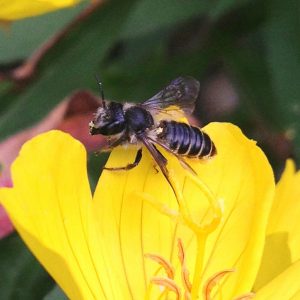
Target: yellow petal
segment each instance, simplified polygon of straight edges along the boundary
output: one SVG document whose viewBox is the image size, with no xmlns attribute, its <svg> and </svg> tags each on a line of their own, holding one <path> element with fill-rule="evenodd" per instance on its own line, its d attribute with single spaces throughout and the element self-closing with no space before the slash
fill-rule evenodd
<svg viewBox="0 0 300 300">
<path fill-rule="evenodd" d="M 282 176 L 276 188 L 275 199 L 273 204 L 267 229 L 266 243 L 261 267 L 255 285 L 255 290 L 257 290 L 281 273 L 293 263 L 300 259 L 300 237 L 299 226 L 300 204 L 300 171 L 296 172 L 294 163 L 292 160 L 288 160 Z"/>
<path fill-rule="evenodd" d="M 92 199 L 86 172 L 86 152 L 82 145 L 68 135 L 57 131 L 52 131 L 34 138 L 23 146 L 19 156 L 12 166 L 13 189 L 0 189 L 0 197 L 15 226 L 30 249 L 60 285 L 71 299 L 92 299 L 96 298 L 101 299 L 103 296 L 89 251 L 87 239 L 87 229 L 91 203 Z"/>
<path fill-rule="evenodd" d="M 34 1 L 22 0 L 9 0 L 11 1 L 4 0 L 0 0 L 0 20 L 15 20 L 33 16 L 45 13 L 59 9 L 72 6 L 78 3 L 81 0 L 48 0 L 40 1 L 32 0 Z"/>
<path fill-rule="evenodd" d="M 285 299 L 294 300 L 300 299 L 300 287 L 299 283 L 300 273 L 300 261 L 297 261 L 288 268 L 283 272 L 272 280 L 265 286 L 263 287 L 256 293 L 255 300 L 263 300 L 268 299 L 277 300 L 281 300 Z"/>
<path fill-rule="evenodd" d="M 214 160 L 198 171 L 201 177 L 223 203 L 223 217 L 222 222 L 216 231 L 209 237 L 206 252 L 206 265 L 204 271 L 204 278 L 208 278 L 222 270 L 234 268 L 236 272 L 229 276 L 224 284 L 223 293 L 225 299 L 236 297 L 251 290 L 259 265 L 264 244 L 264 240 L 267 221 L 274 193 L 274 180 L 272 170 L 263 152 L 256 146 L 254 141 L 248 140 L 239 129 L 231 125 L 211 124 L 206 130 L 216 143 L 218 154 Z"/>
<path fill-rule="evenodd" d="M 203 283 L 217 272 L 233 267 L 237 270 L 224 284 L 223 294 L 228 298 L 250 291 L 258 269 L 263 248 L 267 219 L 274 191 L 274 181 L 271 168 L 265 156 L 255 143 L 245 138 L 239 129 L 232 125 L 214 123 L 204 128 L 217 145 L 218 155 L 209 161 L 189 161 L 202 180 L 222 203 L 224 211 L 221 225 L 209 238 L 206 244 Z M 169 260 L 179 268 L 176 245 L 179 237 L 186 248 L 187 263 L 191 274 L 193 276 L 196 255 L 198 250 L 195 235 L 188 227 L 163 214 L 149 201 L 138 196 L 143 193 L 160 202 L 161 208 L 165 208 L 170 214 L 178 209 L 177 202 L 169 185 L 160 173 L 156 172 L 153 161 L 143 149 L 144 157 L 140 166 L 129 172 L 112 172 L 104 171 L 100 179 L 95 195 L 96 212 L 98 213 L 99 231 L 105 232 L 108 248 L 104 249 L 106 258 L 110 255 L 110 249 L 116 249 L 110 259 L 114 271 L 121 264 L 127 278 L 122 281 L 123 286 L 127 282 L 130 293 L 138 299 L 144 294 L 151 277 L 157 274 L 158 266 L 151 260 L 144 262 L 145 253 L 158 254 Z M 207 201 L 199 189 L 188 178 L 185 171 L 175 158 L 164 153 L 169 159 L 168 168 L 176 177 L 194 218 L 209 220 L 209 214 Z M 135 150 L 115 149 L 106 165 L 110 166 L 123 166 L 134 160 Z M 120 274 L 111 272 L 106 275 L 112 283 L 120 279 Z"/>
<path fill-rule="evenodd" d="M 14 185 L 13 189 L 0 190 L 0 197 L 22 236 L 31 249 L 65 291 L 71 299 L 142 299 L 148 296 L 155 300 L 162 290 L 151 285 L 151 279 L 165 275 L 164 270 L 146 256 L 146 254 L 158 255 L 171 262 L 176 272 L 174 282 L 180 282 L 180 263 L 177 257 L 177 241 L 180 237 L 185 253 L 185 268 L 190 271 L 191 282 L 200 275 L 203 288 L 207 280 L 219 272 L 233 267 L 237 271 L 221 283 L 224 300 L 250 291 L 258 268 L 264 241 L 266 222 L 274 189 L 274 182 L 272 172 L 267 160 L 256 144 L 244 137 L 240 130 L 233 125 L 214 123 L 205 128 L 215 143 L 219 154 L 211 160 L 190 160 L 191 166 L 199 173 L 199 178 L 216 197 L 223 208 L 223 216 L 219 228 L 206 238 L 203 234 L 203 245 L 198 246 L 195 234 L 180 216 L 177 201 L 170 186 L 160 172 L 155 171 L 153 160 L 144 148 L 142 161 L 138 167 L 128 172 L 120 171 L 116 172 L 104 171 L 100 179 L 92 202 L 85 167 L 85 152 L 81 144 L 73 140 L 70 136 L 56 131 L 41 135 L 27 143 L 24 147 L 12 170 Z M 168 159 L 168 168 L 183 193 L 192 221 L 200 225 L 208 223 L 213 217 L 210 203 L 200 187 L 195 183 L 173 156 L 165 154 Z M 115 149 L 108 162 L 108 166 L 122 166 L 133 161 L 136 150 Z M 194 275 L 195 266 L 199 259 L 203 261 L 204 270 Z"/>
</svg>

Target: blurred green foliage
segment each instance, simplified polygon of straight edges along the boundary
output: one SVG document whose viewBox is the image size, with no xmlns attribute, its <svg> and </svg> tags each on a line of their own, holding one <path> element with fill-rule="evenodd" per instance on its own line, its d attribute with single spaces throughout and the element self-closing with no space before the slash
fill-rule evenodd
<svg viewBox="0 0 300 300">
<path fill-rule="evenodd" d="M 30 300 L 40 300 L 53 288 L 54 284 L 53 280 L 49 276 L 42 268 L 23 243 L 15 233 L 5 239 L 0 241 L 0 270 L 1 274 L 0 283 L 0 299 L 8 299 L 15 300 L 19 299 Z"/>
<path fill-rule="evenodd" d="M 281 167 L 288 156 L 294 157 L 300 163 L 300 90 L 298 82 L 300 78 L 300 1 L 221 0 L 217 1 L 181 0 L 124 0 L 120 1 L 108 1 L 83 22 L 74 26 L 64 39 L 55 45 L 42 60 L 34 79 L 19 86 L 8 80 L 0 83 L 0 138 L 3 139 L 25 128 L 32 126 L 48 114 L 58 103 L 75 90 L 88 89 L 97 92 L 94 74 L 100 74 L 103 81 L 107 98 L 120 100 L 141 101 L 153 95 L 171 80 L 181 75 L 192 75 L 201 81 L 204 87 L 219 74 L 223 74 L 237 94 L 237 102 L 228 110 L 216 113 L 227 100 L 221 97 L 212 103 L 206 102 L 201 93 L 195 116 L 201 118 L 202 123 L 220 120 L 234 122 L 249 136 L 256 140 L 267 153 L 275 168 Z M 0 71 L 6 67 L 25 59 L 44 41 L 62 29 L 86 4 L 74 8 L 16 22 L 9 33 L 0 32 Z M 1 241 L 0 266 L 6 266 L 1 278 L 0 299 L 27 299 L 25 295 L 29 294 L 37 280 L 43 280 L 45 288 L 40 290 L 40 294 L 29 299 L 59 299 L 60 290 L 56 289 L 46 297 L 51 281 L 39 268 L 35 275 L 28 271 L 28 277 L 23 275 L 29 264 L 37 268 L 33 259 L 28 259 L 28 253 L 15 236 Z M 98 179 L 102 158 L 91 157 L 89 165 L 90 177 L 93 187 Z M 16 284 L 22 287 L 22 297 L 17 294 Z M 15 249 L 17 255 L 11 254 L 11 246 Z"/>
</svg>

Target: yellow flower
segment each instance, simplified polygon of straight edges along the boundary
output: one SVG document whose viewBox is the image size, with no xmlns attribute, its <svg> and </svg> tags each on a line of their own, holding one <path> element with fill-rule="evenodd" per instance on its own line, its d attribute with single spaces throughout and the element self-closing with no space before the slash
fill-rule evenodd
<svg viewBox="0 0 300 300">
<path fill-rule="evenodd" d="M 4 0 L 0 0 L 0 20 L 5 20 L 7 21 L 20 19 L 37 15 L 45 13 L 59 9 L 72 6 L 78 3 L 81 0 L 48 0 L 40 1 L 32 0 L 34 1 L 24 0 L 9 0 L 11 1 Z"/>
<path fill-rule="evenodd" d="M 300 299 L 300 286 L 299 282 L 300 270 L 300 233 L 299 229 L 300 203 L 300 171 L 296 172 L 294 163 L 290 160 L 288 160 L 282 176 L 276 188 L 275 198 L 273 203 L 267 228 L 266 241 L 262 262 L 254 288 L 254 290 L 259 290 L 257 294 L 257 299 Z"/>
<path fill-rule="evenodd" d="M 80 143 L 68 135 L 58 131 L 53 131 L 40 135 L 25 144 L 12 167 L 13 188 L 0 189 L 0 198 L 20 234 L 31 250 L 61 287 L 70 299 L 158 299 L 162 295 L 172 299 L 250 299 L 262 258 L 269 215 L 274 195 L 274 182 L 272 170 L 262 151 L 251 141 L 246 138 L 237 127 L 229 124 L 213 123 L 204 128 L 216 145 L 218 154 L 211 160 L 190 161 L 198 176 L 194 176 L 180 166 L 174 157 L 165 153 L 169 161 L 168 166 L 177 198 L 160 172 L 155 169 L 153 160 L 145 150 L 140 166 L 128 172 L 103 171 L 95 192 L 92 197 L 87 177 L 85 149 Z M 107 166 L 122 166 L 134 159 L 135 151 L 121 148 L 113 151 L 108 161 Z M 293 284 L 300 268 L 294 265 L 286 276 L 282 272 L 285 284 Z M 271 283 L 271 288 L 261 287 L 256 296 L 270 294 L 275 289 Z M 284 284 L 282 280 L 276 283 L 278 290 Z M 271 299 L 289 299 L 275 295 Z M 268 233 L 274 230 L 269 222 Z M 271 211 L 276 210 L 275 203 Z M 264 286 L 267 281 L 262 280 Z"/>
</svg>

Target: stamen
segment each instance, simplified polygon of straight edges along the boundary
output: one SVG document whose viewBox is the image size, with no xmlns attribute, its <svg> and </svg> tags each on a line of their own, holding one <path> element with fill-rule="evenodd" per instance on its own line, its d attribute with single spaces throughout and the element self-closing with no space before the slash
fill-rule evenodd
<svg viewBox="0 0 300 300">
<path fill-rule="evenodd" d="M 192 285 L 189 279 L 189 273 L 185 263 L 183 247 L 181 241 L 178 242 L 178 253 L 181 265 L 181 274 L 183 285 L 185 290 L 184 297 L 186 299 L 198 299 L 200 287 L 203 279 L 202 276 L 206 243 L 209 234 L 216 230 L 221 221 L 222 215 L 222 202 L 218 200 L 208 186 L 198 177 L 187 172 L 186 173 L 186 178 L 192 181 L 203 195 L 204 200 L 208 201 L 212 215 L 211 220 L 207 223 L 201 222 L 197 219 L 193 217 L 188 206 L 188 200 L 184 197 L 181 185 L 178 181 L 174 170 L 170 169 L 169 172 L 168 180 L 174 192 L 179 207 L 178 210 L 173 209 L 167 206 L 164 202 L 160 202 L 150 195 L 143 192 L 135 192 L 136 195 L 141 198 L 161 213 L 168 216 L 176 223 L 182 223 L 191 229 L 195 235 L 197 244 L 196 257 L 193 273 Z M 209 300 L 211 291 L 218 281 L 226 274 L 233 271 L 224 271 L 217 274 L 206 284 L 204 292 L 206 300 Z M 169 280 L 171 279 L 170 266 L 166 261 L 160 259 L 159 256 L 152 256 L 151 258 L 158 262 L 166 271 Z"/>
<path fill-rule="evenodd" d="M 191 300 L 191 294 L 186 291 L 185 290 L 184 299 L 185 300 Z"/>
<path fill-rule="evenodd" d="M 206 244 L 207 234 L 202 234 L 198 233 L 196 236 L 197 242 L 196 259 L 194 267 L 193 279 L 191 297 L 192 300 L 198 299 L 199 291 L 202 280 L 202 275 L 204 259 L 205 246 Z"/>
<path fill-rule="evenodd" d="M 196 185 L 206 198 L 210 205 L 213 212 L 213 216 L 211 221 L 207 224 L 200 224 L 193 219 L 189 212 L 187 205 L 180 187 L 172 170 L 169 170 L 169 182 L 172 186 L 174 192 L 179 206 L 179 210 L 172 209 L 162 202 L 157 201 L 156 199 L 149 194 L 142 192 L 133 192 L 135 196 L 139 197 L 150 204 L 153 207 L 163 214 L 168 216 L 176 222 L 180 222 L 186 225 L 197 235 L 207 235 L 215 230 L 219 224 L 221 220 L 222 215 L 221 202 L 217 200 L 215 196 L 206 184 L 197 177 L 186 171 L 186 175 L 190 180 L 196 184 Z"/>
<path fill-rule="evenodd" d="M 163 267 L 166 273 L 168 278 L 170 279 L 174 279 L 174 269 L 170 263 L 165 259 L 162 257 L 158 255 L 152 254 L 145 254 L 145 257 L 148 258 L 149 258 L 156 262 Z"/>
<path fill-rule="evenodd" d="M 186 265 L 185 258 L 185 254 L 183 246 L 181 239 L 178 239 L 178 256 L 181 266 L 181 273 L 183 285 L 185 289 L 185 299 L 187 296 L 190 297 L 186 299 L 188 299 L 190 298 L 192 287 L 192 285 L 189 279 L 189 272 Z"/>
<path fill-rule="evenodd" d="M 170 208 L 166 205 L 159 202 L 150 195 L 146 193 L 134 193 L 139 196 L 160 212 L 168 216 L 177 223 L 182 223 L 189 227 L 195 234 L 197 242 L 197 255 L 194 268 L 192 288 L 191 289 L 191 299 L 197 299 L 202 279 L 201 274 L 202 274 L 204 253 L 207 238 L 209 234 L 215 230 L 221 221 L 222 213 L 219 201 L 216 198 L 212 192 L 205 183 L 198 178 L 187 173 L 187 177 L 196 184 L 206 198 L 210 205 L 213 212 L 213 219 L 207 224 L 200 224 L 190 215 L 186 200 L 183 195 L 182 191 L 177 180 L 171 169 L 169 175 L 169 182 L 172 186 L 174 192 L 179 206 L 179 211 Z M 187 292 L 189 287 L 188 277 L 188 273 L 183 275 L 183 281 L 187 282 L 184 285 Z"/>
<path fill-rule="evenodd" d="M 134 191 L 133 194 L 134 197 L 140 197 L 141 199 L 149 204 L 158 211 L 163 214 L 169 217 L 176 222 L 179 222 L 181 218 L 181 217 L 178 211 L 169 207 L 164 203 L 162 203 L 158 201 L 153 197 L 149 194 L 142 192 L 138 192 Z"/>
<path fill-rule="evenodd" d="M 204 285 L 203 294 L 205 300 L 211 300 L 212 298 L 211 293 L 213 289 L 220 281 L 224 276 L 229 274 L 230 273 L 234 272 L 233 268 L 228 270 L 225 270 L 217 273 L 210 278 L 208 280 L 206 284 Z"/>
<path fill-rule="evenodd" d="M 207 185 L 198 177 L 193 175 L 194 174 L 187 173 L 186 175 L 199 189 L 204 195 L 209 203 L 213 212 L 213 217 L 209 224 L 203 225 L 199 225 L 199 228 L 201 232 L 208 234 L 214 231 L 220 223 L 222 216 L 221 202 L 216 197 Z"/>
<path fill-rule="evenodd" d="M 179 300 L 181 297 L 180 289 L 174 280 L 168 278 L 154 277 L 152 278 L 151 279 L 151 283 L 154 284 L 165 287 L 167 289 L 170 291 L 174 292 L 176 295 L 176 299 Z"/>
<path fill-rule="evenodd" d="M 254 298 L 255 297 L 255 293 L 250 292 L 250 293 L 245 294 L 238 297 L 233 300 L 250 300 Z"/>
<path fill-rule="evenodd" d="M 169 179 L 170 183 L 173 187 L 174 192 L 176 197 L 179 204 L 179 210 L 186 225 L 195 232 L 196 235 L 203 234 L 208 234 L 215 230 L 220 223 L 222 214 L 219 202 L 211 191 L 206 184 L 197 177 L 193 175 L 188 172 L 186 174 L 187 177 L 198 186 L 199 190 L 203 193 L 207 200 L 210 204 L 213 211 L 213 218 L 209 224 L 202 225 L 194 221 L 189 212 L 183 195 L 178 183 L 175 178 L 176 177 L 170 169 L 169 175 Z"/>
<path fill-rule="evenodd" d="M 181 287 L 176 283 L 174 279 L 175 275 L 175 270 L 171 264 L 167 260 L 160 256 L 151 254 L 146 254 L 145 257 L 149 258 L 161 265 L 167 274 L 168 278 L 159 277 L 157 276 L 153 276 L 150 283 L 163 286 L 168 289 L 161 294 L 159 300 L 164 295 L 166 291 L 172 291 L 176 293 L 178 300 L 181 296 Z M 184 294 L 183 296 L 185 300 L 192 300 L 191 295 L 192 285 L 189 279 L 189 272 L 186 265 L 185 254 L 183 244 L 181 240 L 182 239 L 178 239 L 178 258 L 180 262 L 181 268 L 181 276 L 184 290 Z M 150 299 L 151 288 L 149 286 L 147 294 L 147 299 Z M 155 275 L 160 271 L 158 270 Z"/>
<path fill-rule="evenodd" d="M 221 209 L 219 203 L 216 198 L 206 184 L 197 177 L 193 176 L 187 172 L 187 176 L 191 181 L 195 183 L 207 199 L 213 211 L 213 217 L 210 223 L 204 225 L 194 220 L 192 216 L 190 215 L 188 207 L 178 183 L 176 180 L 176 176 L 173 176 L 172 170 L 170 170 L 170 175 L 169 180 L 173 187 L 177 200 L 179 204 L 179 211 L 185 224 L 193 231 L 196 237 L 197 243 L 197 252 L 196 260 L 194 268 L 192 288 L 191 295 L 191 299 L 197 299 L 202 279 L 201 275 L 203 267 L 203 263 L 206 241 L 209 234 L 215 230 L 221 221 L 222 214 Z"/>
</svg>

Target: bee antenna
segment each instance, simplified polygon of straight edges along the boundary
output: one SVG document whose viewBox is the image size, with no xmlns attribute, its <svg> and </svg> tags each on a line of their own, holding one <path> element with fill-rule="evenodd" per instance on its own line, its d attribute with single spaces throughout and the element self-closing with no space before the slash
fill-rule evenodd
<svg viewBox="0 0 300 300">
<path fill-rule="evenodd" d="M 97 74 L 94 75 L 99 87 L 99 90 L 101 98 L 102 106 L 105 107 L 104 93 L 103 86 L 102 82 Z"/>
</svg>

